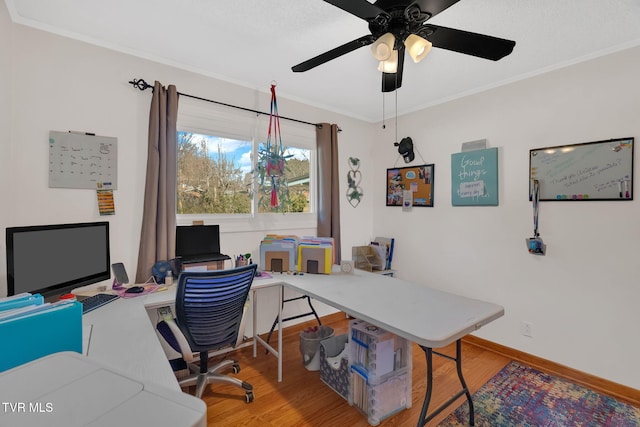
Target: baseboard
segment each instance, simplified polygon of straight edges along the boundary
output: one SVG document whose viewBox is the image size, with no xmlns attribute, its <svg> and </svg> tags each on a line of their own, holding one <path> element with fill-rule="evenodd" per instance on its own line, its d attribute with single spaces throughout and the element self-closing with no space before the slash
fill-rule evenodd
<svg viewBox="0 0 640 427">
<path fill-rule="evenodd" d="M 580 371 L 533 355 L 495 343 L 472 335 L 468 335 L 462 339 L 465 343 L 494 352 L 542 371 L 551 374 L 561 377 L 594 390 L 613 397 L 619 400 L 640 408 L 640 390 L 626 386 L 589 374 Z"/>
</svg>

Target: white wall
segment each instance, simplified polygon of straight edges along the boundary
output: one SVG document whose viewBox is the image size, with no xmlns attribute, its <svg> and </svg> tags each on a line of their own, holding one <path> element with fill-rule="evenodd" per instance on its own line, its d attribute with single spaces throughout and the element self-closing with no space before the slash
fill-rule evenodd
<svg viewBox="0 0 640 427">
<path fill-rule="evenodd" d="M 9 217 L 9 212 L 12 206 L 12 203 L 7 203 L 10 199 L 10 189 L 7 184 L 10 180 L 11 172 L 10 168 L 12 152 L 12 136 L 10 124 L 11 122 L 11 96 L 12 80 L 11 65 L 12 57 L 11 53 L 12 49 L 11 24 L 4 2 L 0 7 L 0 129 L 2 130 L 0 140 L 0 148 L 3 152 L 0 156 L 0 200 L 4 201 L 0 210 L 0 224 L 6 224 Z M 0 245 L 0 271 L 6 274 L 5 241 L 3 236 Z M 0 295 L 4 295 L 3 279 L 0 277 Z"/>
<path fill-rule="evenodd" d="M 265 76 L 264 86 L 258 90 L 242 87 L 27 27 L 10 23 L 3 1 L 0 7 L 0 88 L 0 122 L 5 140 L 0 162 L 0 195 L 4 195 L 0 217 L 3 236 L 5 227 L 12 226 L 91 221 L 108 219 L 111 226 L 111 259 L 123 262 L 130 272 L 134 272 L 137 260 L 143 200 L 149 106 L 152 91 L 140 92 L 126 82 L 134 78 L 143 78 L 152 84 L 157 79 L 166 85 L 175 84 L 179 91 L 236 105 L 267 111 L 270 99 L 269 84 L 279 76 Z M 50 130 L 68 130 L 85 131 L 118 138 L 118 189 L 114 192 L 116 216 L 100 218 L 94 190 L 48 189 L 48 134 Z M 346 185 L 347 158 L 351 156 L 363 158 L 365 182 L 372 179 L 372 163 L 370 151 L 367 146 L 371 140 L 370 124 L 279 97 L 279 114 L 306 121 L 337 123 L 344 129 L 340 136 L 341 181 Z M 344 221 L 353 225 L 343 230 L 343 249 L 369 240 L 372 227 L 371 197 L 355 213 L 343 197 Z M 230 254 L 250 251 L 257 253 L 259 242 L 266 232 L 242 233 L 228 233 L 221 226 L 221 242 L 223 251 Z M 269 328 L 278 309 L 275 305 L 266 304 L 267 309 L 261 310 L 265 319 L 260 324 L 261 332 Z M 5 241 L 2 237 L 1 250 L 0 296 L 6 295 Z M 314 234 L 316 230 L 281 230 L 268 231 L 305 235 Z M 319 311 L 324 314 L 335 309 L 318 304 Z M 10 90 L 14 93 L 13 98 L 3 95 Z M 10 109 L 13 117 L 2 113 Z"/>
<path fill-rule="evenodd" d="M 634 202 L 542 202 L 540 208 L 540 233 L 548 247 L 545 257 L 529 255 L 524 240 L 533 234 L 532 206 L 528 199 L 528 157 L 529 149 L 623 137 L 635 137 L 636 144 L 640 142 L 640 48 L 637 47 L 410 114 L 399 118 L 398 138 L 411 135 L 419 153 L 412 165 L 435 163 L 435 206 L 404 212 L 398 207 L 385 207 L 385 168 L 394 167 L 393 129 L 376 133 L 379 156 L 375 160 L 374 234 L 396 236 L 396 255 L 393 263 L 400 277 L 453 292 L 501 304 L 505 307 L 505 316 L 476 333 L 481 337 L 635 388 L 640 388 L 640 370 L 636 368 L 640 355 L 640 264 L 638 260 L 640 194 L 636 189 Z M 460 151 L 461 143 L 487 138 L 489 146 L 499 148 L 499 207 L 451 207 L 451 154 Z M 519 330 L 521 320 L 533 323 L 533 338 L 524 337 Z"/>
</svg>

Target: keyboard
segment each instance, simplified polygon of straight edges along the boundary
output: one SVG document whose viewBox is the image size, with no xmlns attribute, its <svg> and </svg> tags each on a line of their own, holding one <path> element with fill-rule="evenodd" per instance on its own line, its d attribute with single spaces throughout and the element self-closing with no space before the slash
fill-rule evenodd
<svg viewBox="0 0 640 427">
<path fill-rule="evenodd" d="M 114 294 L 106 294 L 100 293 L 84 299 L 80 301 L 83 306 L 83 315 L 98 308 L 119 298 L 119 296 Z"/>
</svg>

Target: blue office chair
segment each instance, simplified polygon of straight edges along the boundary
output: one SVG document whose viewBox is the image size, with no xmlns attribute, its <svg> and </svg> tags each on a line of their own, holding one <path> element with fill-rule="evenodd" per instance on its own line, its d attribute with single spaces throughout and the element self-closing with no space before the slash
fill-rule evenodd
<svg viewBox="0 0 640 427">
<path fill-rule="evenodd" d="M 247 297 L 257 268 L 255 264 L 228 270 L 215 270 L 203 272 L 182 272 L 178 279 L 176 302 L 176 318 L 164 320 L 157 325 L 158 331 L 174 350 L 180 352 L 192 375 L 178 381 L 181 386 L 196 386 L 195 396 L 200 398 L 206 386 L 212 383 L 225 383 L 235 385 L 244 389 L 247 403 L 253 402 L 254 398 L 252 385 L 230 376 L 218 373 L 224 368 L 231 366 L 234 374 L 240 371 L 240 366 L 236 361 L 228 359 L 208 368 L 208 352 L 218 350 L 228 346 L 235 347 L 240 341 L 238 337 Z M 196 358 L 195 353 L 199 353 L 200 366 L 192 363 Z"/>
</svg>

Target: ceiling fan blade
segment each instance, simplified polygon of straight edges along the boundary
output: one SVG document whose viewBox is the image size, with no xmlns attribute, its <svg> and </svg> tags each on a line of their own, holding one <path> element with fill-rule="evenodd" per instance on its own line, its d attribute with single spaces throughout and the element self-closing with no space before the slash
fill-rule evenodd
<svg viewBox="0 0 640 427">
<path fill-rule="evenodd" d="M 364 20 L 371 20 L 381 14 L 387 14 L 384 10 L 366 0 L 324 0 L 324 1 Z"/>
<path fill-rule="evenodd" d="M 423 26 L 426 40 L 428 40 L 436 47 L 474 56 L 482 58 L 496 61 L 508 55 L 512 52 L 515 45 L 515 41 L 508 40 L 471 32 L 428 24 Z"/>
<path fill-rule="evenodd" d="M 428 13 L 432 17 L 440 13 L 455 4 L 461 0 L 416 0 L 415 3 L 419 6 L 421 11 Z"/>
<path fill-rule="evenodd" d="M 391 92 L 401 87 L 402 83 L 403 70 L 405 51 L 404 47 L 401 47 L 398 51 L 398 58 L 397 73 L 382 73 L 382 92 Z"/>
<path fill-rule="evenodd" d="M 366 35 L 319 55 L 292 67 L 292 71 L 297 72 L 304 72 L 355 50 L 361 47 L 371 44 L 376 39 L 371 35 Z"/>
</svg>

